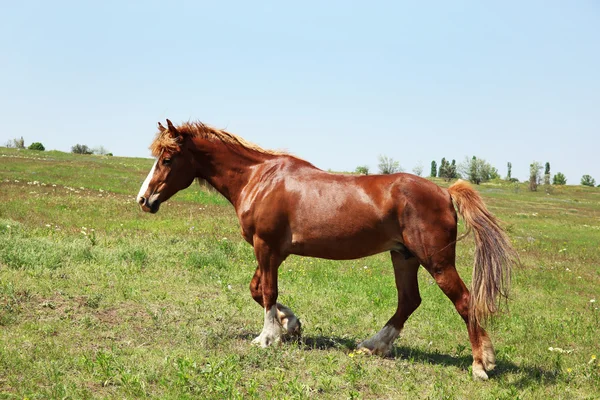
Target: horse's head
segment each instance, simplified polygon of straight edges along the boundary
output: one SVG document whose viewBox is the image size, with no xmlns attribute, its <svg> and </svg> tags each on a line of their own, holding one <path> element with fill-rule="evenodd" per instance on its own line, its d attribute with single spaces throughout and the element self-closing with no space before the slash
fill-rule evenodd
<svg viewBox="0 0 600 400">
<path fill-rule="evenodd" d="M 137 200 L 143 211 L 154 213 L 158 211 L 161 203 L 167 200 L 179 191 L 190 186 L 196 175 L 192 153 L 185 147 L 187 137 L 179 132 L 167 118 L 167 129 L 158 122 L 159 132 L 157 138 L 151 147 L 153 153 L 157 158 L 142 186 L 137 196 Z"/>
</svg>

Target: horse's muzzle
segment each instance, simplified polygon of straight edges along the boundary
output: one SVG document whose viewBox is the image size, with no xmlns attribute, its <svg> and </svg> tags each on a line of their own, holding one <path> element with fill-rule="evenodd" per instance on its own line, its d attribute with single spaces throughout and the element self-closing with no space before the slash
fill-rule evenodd
<svg viewBox="0 0 600 400">
<path fill-rule="evenodd" d="M 148 198 L 141 196 L 137 198 L 137 202 L 141 207 L 143 211 L 153 213 L 151 214 L 157 213 L 160 207 L 160 201 L 158 198 L 158 194 L 154 194 Z"/>
</svg>

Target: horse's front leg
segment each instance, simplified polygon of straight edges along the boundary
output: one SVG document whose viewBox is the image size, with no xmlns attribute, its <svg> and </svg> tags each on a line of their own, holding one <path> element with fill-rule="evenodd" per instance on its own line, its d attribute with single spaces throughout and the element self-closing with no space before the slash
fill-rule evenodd
<svg viewBox="0 0 600 400">
<path fill-rule="evenodd" d="M 262 305 L 264 309 L 264 325 L 261 334 L 252 341 L 264 348 L 280 341 L 283 333 L 283 329 L 277 306 L 278 288 L 278 269 L 283 259 L 278 253 L 271 248 L 268 243 L 259 238 L 255 238 L 254 243 L 255 254 L 258 262 L 258 269 L 251 283 L 251 289 L 253 297 L 260 305 L 259 291 L 262 291 Z"/>
<path fill-rule="evenodd" d="M 278 316 L 283 329 L 283 334 L 292 337 L 299 337 L 301 334 L 301 323 L 291 309 L 280 303 L 276 303 Z M 254 275 L 250 283 L 250 291 L 253 298 L 260 306 L 264 308 L 262 285 L 261 284 L 261 270 L 259 265 L 256 270 Z"/>
</svg>

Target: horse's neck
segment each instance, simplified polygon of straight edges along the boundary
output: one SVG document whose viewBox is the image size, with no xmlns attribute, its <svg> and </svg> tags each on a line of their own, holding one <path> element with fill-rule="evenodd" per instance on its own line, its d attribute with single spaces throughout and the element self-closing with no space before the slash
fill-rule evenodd
<svg viewBox="0 0 600 400">
<path fill-rule="evenodd" d="M 272 156 L 245 149 L 233 150 L 228 146 L 221 143 L 213 143 L 210 160 L 207 160 L 201 156 L 197 160 L 201 166 L 202 173 L 198 177 L 205 180 L 224 196 L 235 206 L 241 191 L 248 183 L 253 167 L 265 161 Z"/>
</svg>

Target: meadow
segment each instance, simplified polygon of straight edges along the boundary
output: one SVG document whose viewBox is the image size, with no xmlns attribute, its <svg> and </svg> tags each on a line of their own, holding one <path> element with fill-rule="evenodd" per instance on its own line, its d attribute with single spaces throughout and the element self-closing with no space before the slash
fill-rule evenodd
<svg viewBox="0 0 600 400">
<path fill-rule="evenodd" d="M 497 352 L 497 366 L 486 383 L 471 380 L 472 358 L 465 326 L 453 306 L 422 267 L 418 276 L 423 303 L 407 322 L 390 358 L 367 356 L 356 351 L 357 344 L 377 332 L 395 311 L 396 291 L 388 253 L 351 262 L 291 257 L 280 267 L 280 298 L 303 322 L 303 339 L 264 349 L 249 344 L 262 330 L 263 312 L 250 296 L 248 286 L 256 265 L 251 247 L 242 240 L 233 208 L 221 196 L 195 185 L 177 195 L 154 216 L 140 211 L 134 197 L 152 164 L 151 159 L 90 156 L 0 148 L 0 399 L 92 399 L 96 398 L 227 399 L 257 398 L 380 399 L 591 399 L 600 397 L 600 188 L 540 186 L 538 192 L 529 192 L 525 184 L 499 183 L 476 186 L 488 205 L 503 222 L 521 258 L 522 266 L 514 271 L 511 299 L 505 312 L 487 327 Z M 458 243 L 458 272 L 469 283 L 473 260 L 473 240 L 468 238 Z"/>
</svg>

